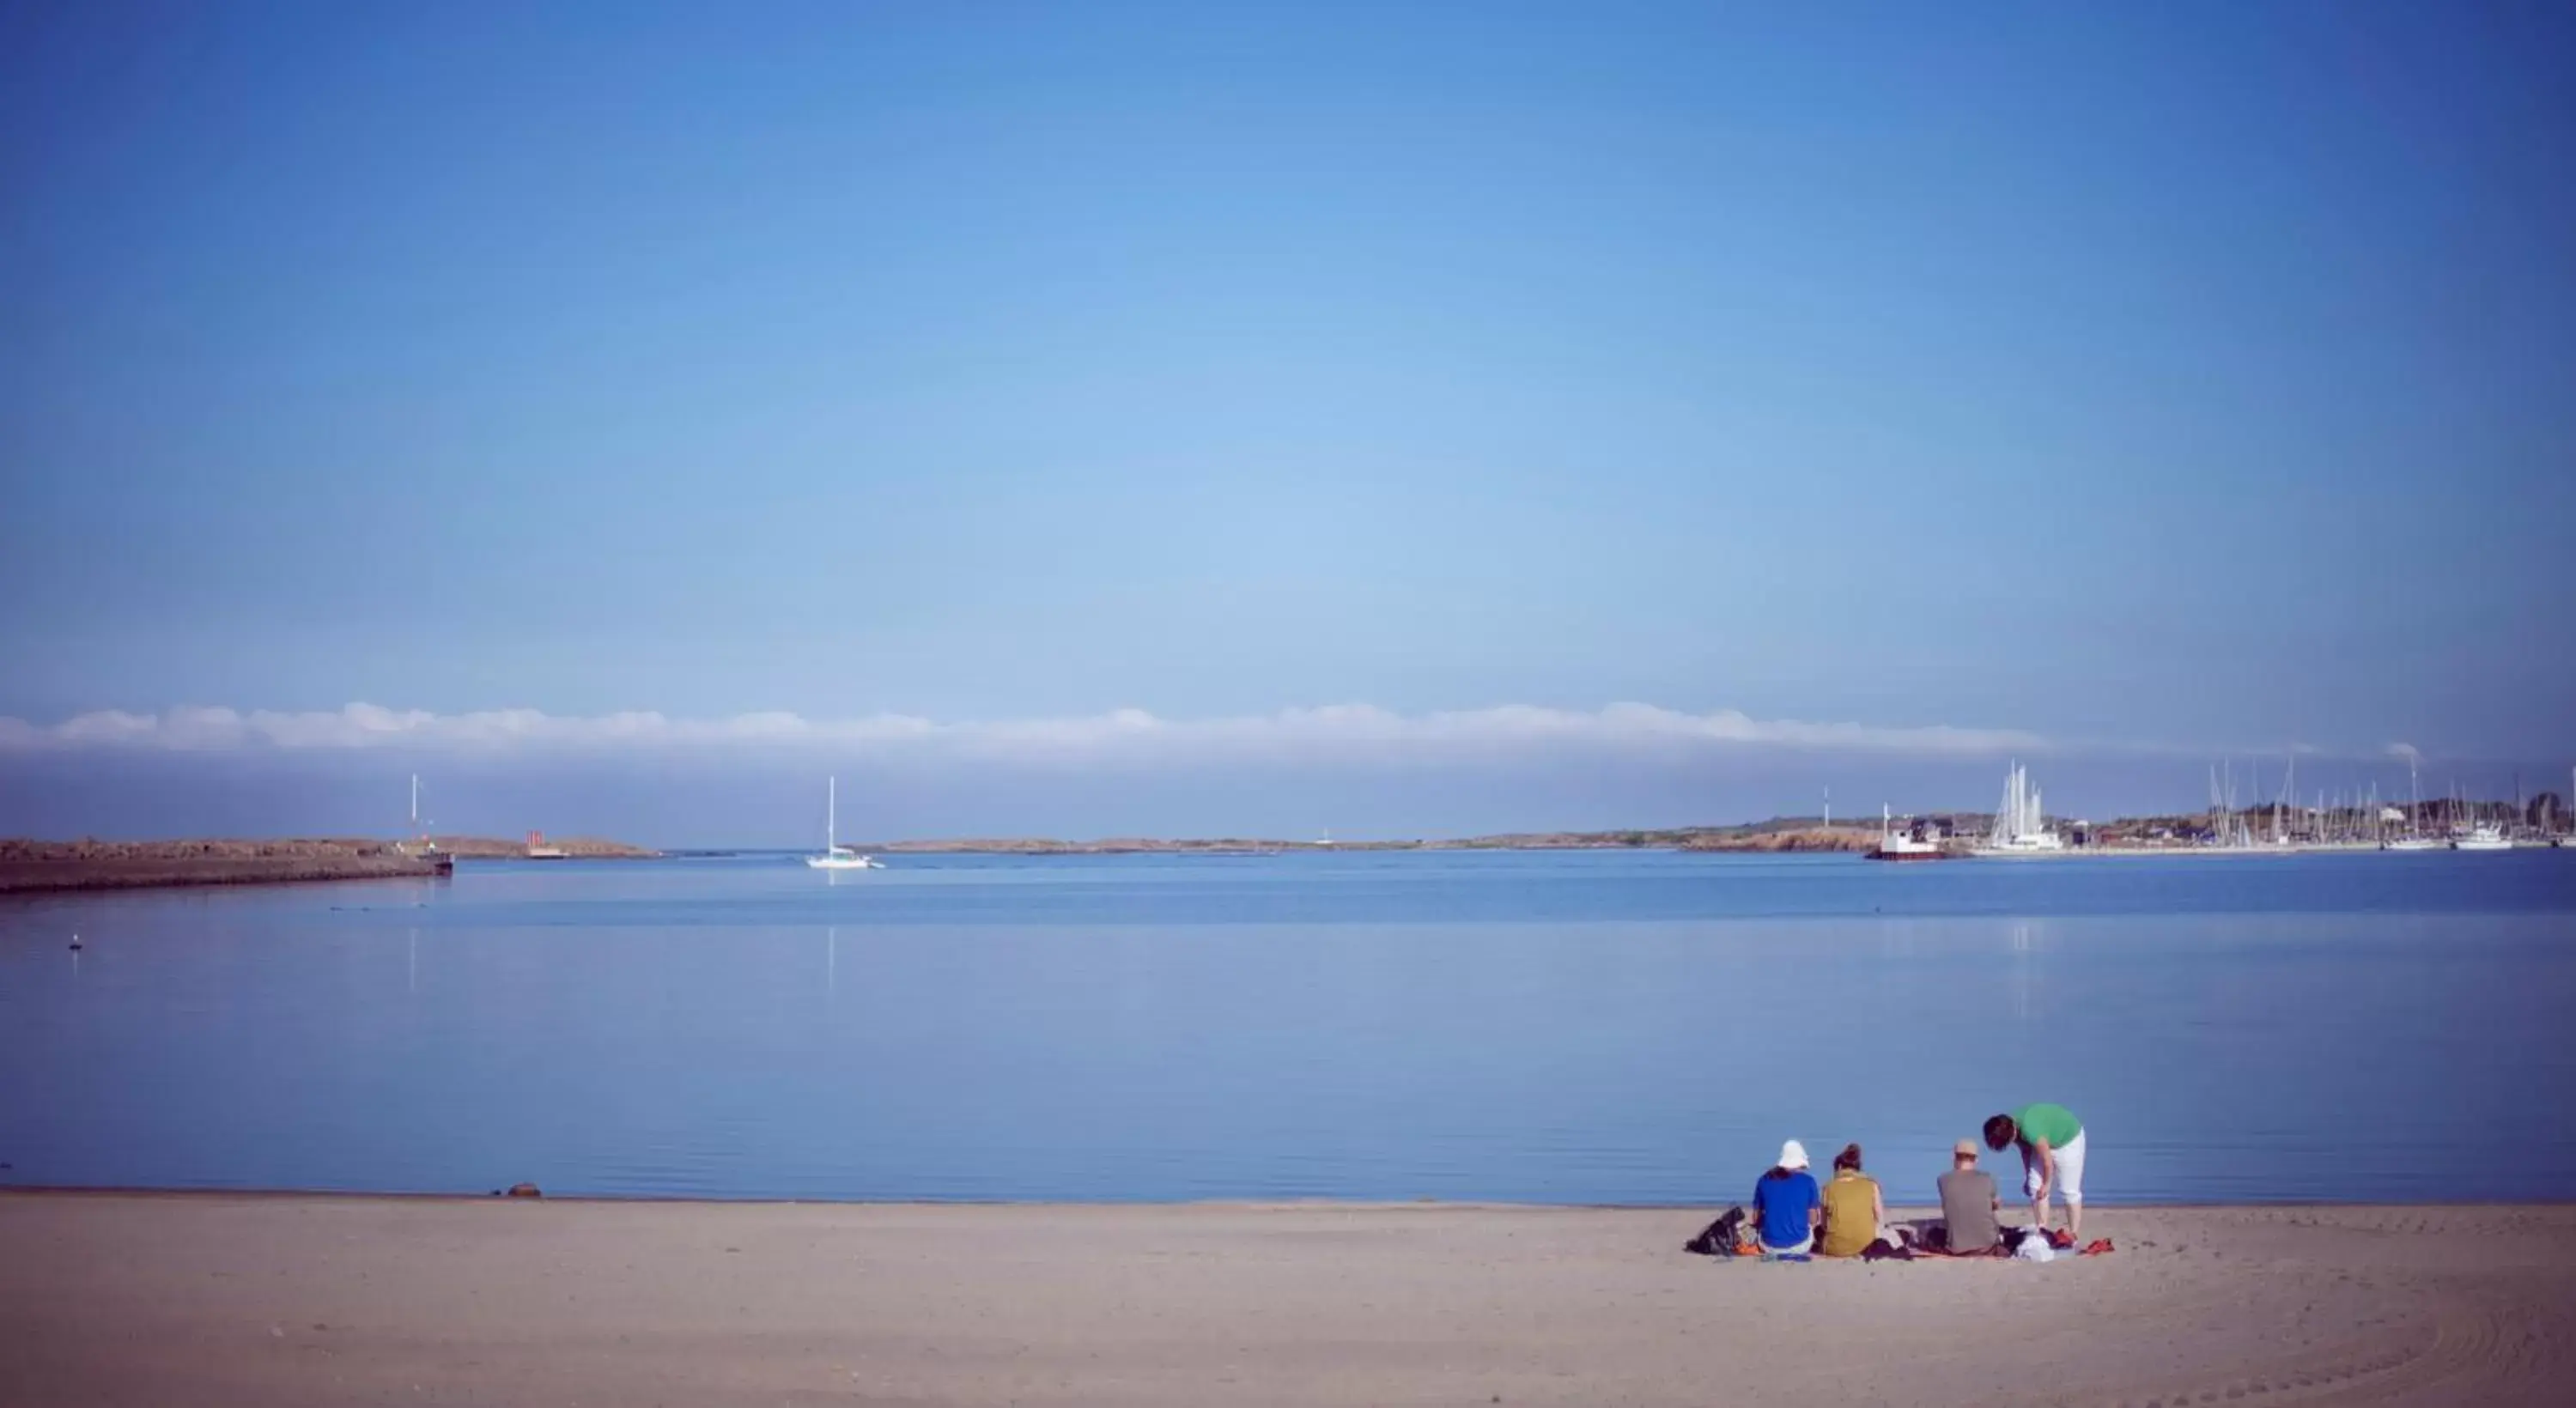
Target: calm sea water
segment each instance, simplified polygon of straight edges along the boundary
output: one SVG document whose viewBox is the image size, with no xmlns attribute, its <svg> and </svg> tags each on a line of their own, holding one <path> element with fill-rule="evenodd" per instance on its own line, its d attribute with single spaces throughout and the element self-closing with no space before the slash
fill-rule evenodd
<svg viewBox="0 0 2576 1408">
<path fill-rule="evenodd" d="M 555 1193 L 734 1197 L 1143 1200 L 1302 1197 L 1632 1202 L 1739 1200 L 1785 1136 L 1823 1156 L 1856 1139 L 1897 1197 L 1925 1197 L 1950 1145 L 1999 1107 L 2056 1099 L 2086 1119 L 2093 1200 L 2576 1198 L 2576 851 L 1876 866 L 1855 860 L 1602 853 L 903 860 L 885 872 L 829 877 L 786 857 L 467 866 L 453 881 L 0 901 L 0 1182 L 478 1192 L 528 1179 Z"/>
</svg>

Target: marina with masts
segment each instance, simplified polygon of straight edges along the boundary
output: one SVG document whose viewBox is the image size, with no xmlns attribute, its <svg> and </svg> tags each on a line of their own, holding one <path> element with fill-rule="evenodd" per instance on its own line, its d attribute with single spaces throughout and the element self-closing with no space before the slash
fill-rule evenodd
<svg viewBox="0 0 2576 1408">
<path fill-rule="evenodd" d="M 2296 755 L 2284 763 L 2278 784 L 2265 799 L 2260 765 L 2240 771 L 2233 762 L 2210 766 L 2208 812 L 2202 818 L 2134 819 L 2102 825 L 2048 816 L 2039 787 L 2018 761 L 2009 768 L 2001 801 L 1975 845 L 1945 847 L 1922 839 L 1939 825 L 1927 818 L 1901 830 L 1884 818 L 1875 859 L 1917 858 L 1923 851 L 1994 859 L 2084 855 L 2249 855 L 2324 852 L 2493 852 L 2524 848 L 2576 848 L 2576 815 L 2553 794 L 2504 802 L 2474 800 L 2454 782 L 2450 795 L 2428 803 L 2422 796 L 2420 763 L 2411 756 L 2404 802 L 2383 801 L 2376 782 L 2313 790 L 2300 797 Z"/>
</svg>

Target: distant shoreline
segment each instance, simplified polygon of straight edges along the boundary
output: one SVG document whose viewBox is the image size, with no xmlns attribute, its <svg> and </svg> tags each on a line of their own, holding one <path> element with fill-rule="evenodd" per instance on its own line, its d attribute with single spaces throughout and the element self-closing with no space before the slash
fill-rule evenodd
<svg viewBox="0 0 2576 1408">
<path fill-rule="evenodd" d="M 1878 828 L 1791 824 L 1646 832 L 1510 834 L 1477 837 L 1357 841 L 1296 841 L 1234 838 L 1200 839 L 1109 838 L 1079 841 L 1050 838 L 985 838 L 891 841 L 855 847 L 880 855 L 1016 855 L 1027 856 L 1152 855 L 1258 856 L 1289 854 L 1444 852 L 1651 851 L 1728 854 L 1870 854 L 1882 843 Z M 1945 845 L 1943 859 L 2058 861 L 2100 857 L 2254 858 L 2305 855 L 2381 854 L 2385 848 L 2376 845 L 2307 842 L 2222 846 L 2169 843 L 2141 844 L 2123 839 L 2051 850 L 2005 851 L 1987 849 L 1981 839 L 1954 838 Z M 2554 841 L 2526 838 L 2515 849 L 2547 849 Z"/>
<path fill-rule="evenodd" d="M 205 839 L 121 842 L 0 839 L 0 895 L 433 878 L 449 873 L 455 861 L 631 860 L 741 854 L 733 849 L 660 850 L 594 838 L 549 839 L 540 853 L 521 842 L 487 837 L 440 836 L 413 843 L 357 838 Z M 1756 825 L 1596 832 L 1510 833 L 1461 838 L 1293 841 L 1263 838 L 963 838 L 890 841 L 855 848 L 887 856 L 1152 856 L 1257 857 L 1296 854 L 1627 852 L 1775 855 L 1868 855 L 1881 841 L 1877 826 L 1825 826 L 1806 819 L 1785 819 Z M 1943 858 L 2043 862 L 2100 858 L 2178 857 L 2216 859 L 2383 853 L 2374 846 L 2301 843 L 2226 847 L 2111 843 L 2032 852 L 1995 852 L 1955 839 Z M 2520 849 L 2545 848 L 2547 842 L 2525 841 Z"/>
<path fill-rule="evenodd" d="M 1766 823 L 1761 825 L 1623 831 L 1496 834 L 1476 837 L 1346 841 L 1255 838 L 1164 839 L 1131 837 L 1073 840 L 1050 838 L 973 838 L 888 841 L 857 847 L 878 854 L 1110 855 L 1139 854 L 1266 855 L 1296 853 L 1455 851 L 1624 851 L 1647 850 L 1768 853 L 1864 853 L 1879 844 L 1878 829 Z"/>
<path fill-rule="evenodd" d="M 79 893 L 149 889 L 435 878 L 450 873 L 456 859 L 528 858 L 526 845 L 491 838 L 435 837 L 420 845 L 359 838 L 200 839 L 135 842 L 0 840 L 0 895 Z M 661 853 L 616 842 L 568 838 L 548 844 L 566 859 L 653 858 Z"/>
</svg>

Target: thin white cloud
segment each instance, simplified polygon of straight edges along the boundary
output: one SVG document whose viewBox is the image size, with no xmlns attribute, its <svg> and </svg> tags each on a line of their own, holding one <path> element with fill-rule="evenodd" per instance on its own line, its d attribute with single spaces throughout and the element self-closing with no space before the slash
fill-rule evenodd
<svg viewBox="0 0 2576 1408">
<path fill-rule="evenodd" d="M 892 714 L 821 720 L 781 711 L 692 720 L 648 712 L 563 717 L 525 708 L 444 715 L 357 703 L 336 711 L 284 712 L 189 706 L 152 715 L 103 710 L 47 725 L 0 717 L 0 751 L 156 750 L 183 751 L 408 749 L 421 751 L 759 747 L 816 748 L 883 756 L 962 756 L 1033 762 L 1271 757 L 1293 760 L 1339 756 L 1468 755 L 1735 747 L 1874 751 L 1958 756 L 2048 751 L 2047 741 L 2026 732 L 1940 726 L 1900 727 L 1756 719 L 1734 710 L 1695 714 L 1628 702 L 1586 712 L 1515 705 L 1464 711 L 1405 714 L 1359 704 L 1292 709 L 1261 715 L 1175 720 L 1132 709 L 1075 717 L 949 722 Z"/>
</svg>

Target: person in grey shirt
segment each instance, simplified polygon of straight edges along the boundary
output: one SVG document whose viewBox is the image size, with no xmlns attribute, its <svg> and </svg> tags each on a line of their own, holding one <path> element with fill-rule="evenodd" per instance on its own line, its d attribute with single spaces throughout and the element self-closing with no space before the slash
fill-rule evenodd
<svg viewBox="0 0 2576 1408">
<path fill-rule="evenodd" d="M 1979 1155 L 1975 1141 L 1962 1139 L 1954 1147 L 1954 1168 L 1937 1179 L 1946 1232 L 1945 1246 L 1950 1253 L 1974 1255 L 1990 1250 L 2000 1242 L 1999 1197 L 1993 1177 L 1977 1167 Z"/>
</svg>

